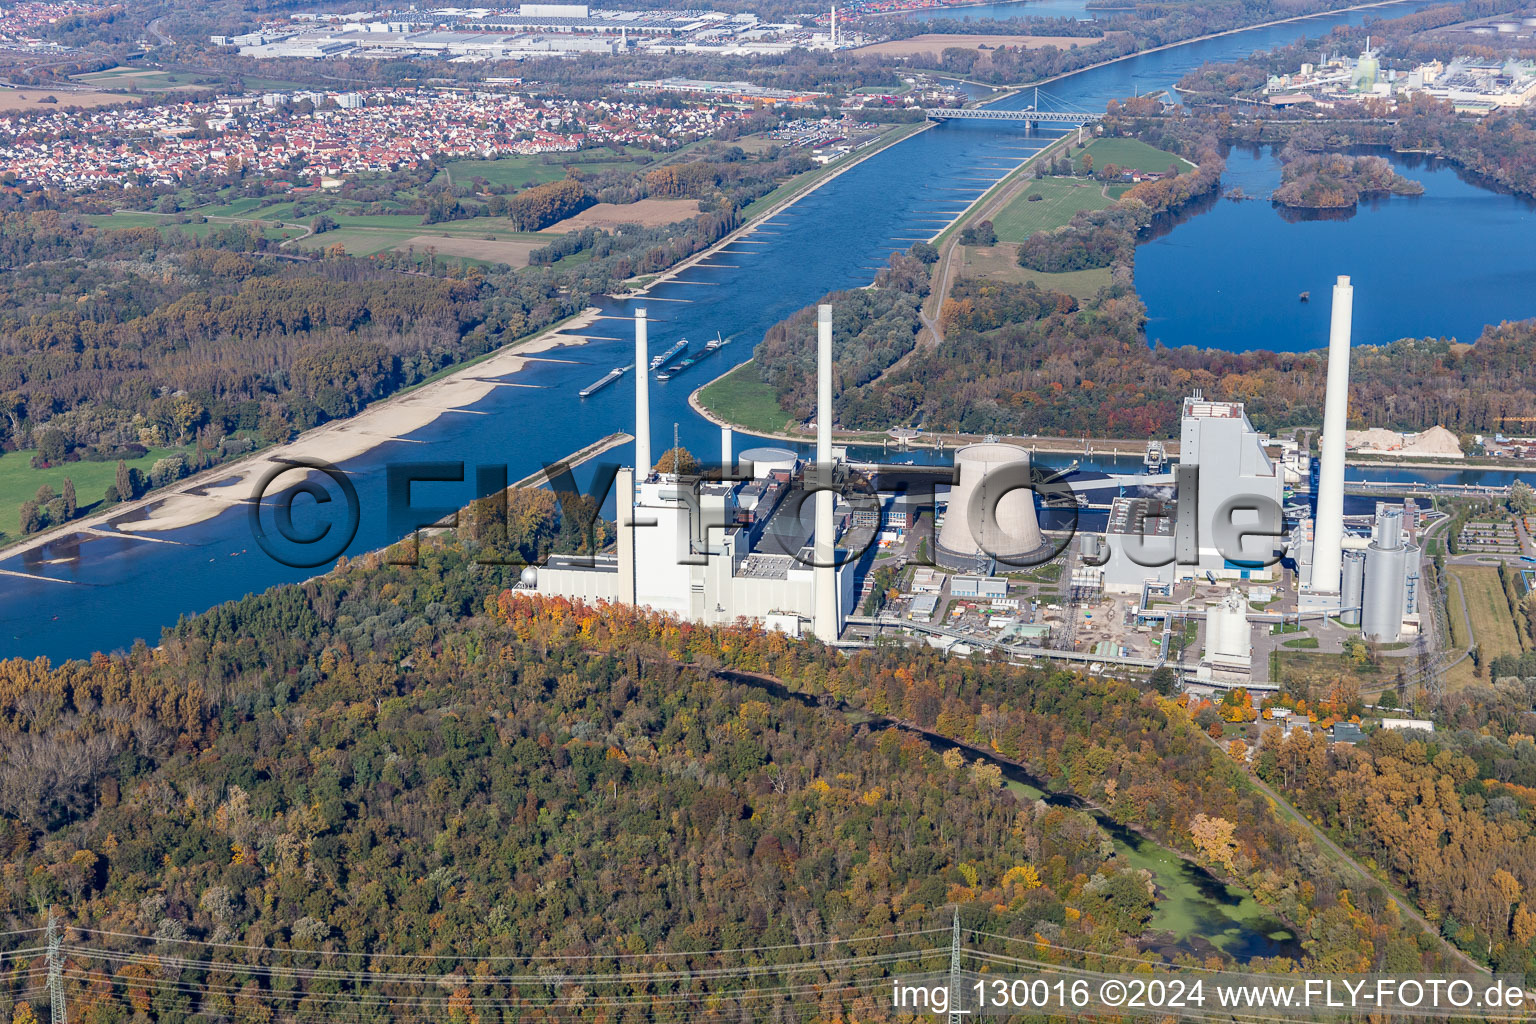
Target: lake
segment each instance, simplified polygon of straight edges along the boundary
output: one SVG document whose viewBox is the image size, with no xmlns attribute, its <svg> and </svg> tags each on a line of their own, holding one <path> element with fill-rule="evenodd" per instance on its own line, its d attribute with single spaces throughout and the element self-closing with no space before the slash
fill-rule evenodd
<svg viewBox="0 0 1536 1024">
<path fill-rule="evenodd" d="M 1307 213 L 1277 208 L 1266 199 L 1280 182 L 1280 163 L 1269 148 L 1235 149 L 1228 155 L 1223 194 L 1238 188 L 1255 200 L 1211 199 L 1156 225 L 1136 252 L 1135 282 L 1148 310 L 1147 339 L 1171 346 L 1193 345 L 1239 351 L 1258 349 L 1293 351 L 1326 347 L 1331 287 L 1338 274 L 1351 276 L 1354 287 L 1354 344 L 1381 344 L 1405 337 L 1450 337 L 1474 342 L 1485 325 L 1536 315 L 1536 202 L 1490 189 L 1436 158 L 1378 150 L 1400 173 L 1424 184 L 1425 194 L 1415 197 L 1389 196 L 1364 201 L 1353 214 Z M 1310 302 L 1298 301 L 1302 291 L 1310 291 Z"/>
</svg>

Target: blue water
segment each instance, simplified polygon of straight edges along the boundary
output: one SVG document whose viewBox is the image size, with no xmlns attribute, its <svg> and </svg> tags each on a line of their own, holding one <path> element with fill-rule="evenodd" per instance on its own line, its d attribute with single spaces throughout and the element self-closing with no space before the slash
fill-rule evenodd
<svg viewBox="0 0 1536 1024">
<path fill-rule="evenodd" d="M 418 432 L 342 464 L 359 495 L 358 528 L 348 554 L 378 549 L 397 539 L 385 507 L 386 466 L 405 461 L 464 461 L 472 480 L 477 465 L 502 466 L 514 481 L 613 431 L 633 429 L 630 377 L 584 401 L 575 392 L 632 356 L 626 319 L 639 304 L 657 321 L 650 336 L 654 352 L 682 335 L 699 343 L 721 331 L 734 343 L 676 380 L 652 385 L 652 420 L 656 452 L 667 446 L 675 422 L 682 443 L 706 457 L 719 451 L 719 431 L 690 410 L 686 397 L 703 382 L 744 359 L 769 326 L 829 291 L 865 285 L 891 252 L 937 232 L 963 206 L 1055 137 L 1050 131 L 1028 136 L 1017 127 L 948 121 L 850 169 L 762 226 L 762 230 L 639 301 L 611 301 L 590 333 L 607 339 L 549 352 L 512 379 L 534 387 L 499 387 L 469 411 L 450 413 Z M 0 656 L 72 657 L 127 646 L 140 637 L 152 642 L 177 618 L 279 583 L 303 580 L 326 568 L 292 568 L 268 557 L 254 540 L 245 506 L 237 507 L 194 527 L 151 535 L 158 541 L 70 534 L 37 551 L 0 561 L 0 569 L 37 574 L 41 580 L 0 575 Z M 1069 76 L 1051 86 L 1053 93 L 1083 107 L 1099 108 L 1110 99 L 1170 84 L 1205 60 L 1229 59 L 1294 39 L 1301 29 L 1291 24 L 1193 44 Z M 474 496 L 473 483 L 416 485 L 413 503 L 460 506 Z M 307 531 L 315 513 L 342 508 L 340 499 L 321 507 L 301 498 L 294 520 Z M 1364 11 L 1307 21 L 1309 33 L 1365 19 Z M 1435 266 L 1434 247 L 1427 245 L 1382 256 Z M 624 446 L 603 457 L 605 463 L 629 463 L 633 449 Z"/>
<path fill-rule="evenodd" d="M 1071 18 L 1077 20 L 1091 20 L 1096 14 L 1085 9 L 1086 0 L 1013 0 L 1013 2 L 996 3 L 956 8 L 934 8 L 908 12 L 891 16 L 922 22 L 944 19 L 965 20 L 1001 20 L 1034 17 L 1049 18 Z"/>
<path fill-rule="evenodd" d="M 1442 161 L 1376 149 L 1402 174 L 1425 185 L 1422 197 L 1376 197 L 1341 217 L 1307 215 L 1275 207 L 1266 199 L 1280 181 L 1279 161 L 1268 150 L 1234 150 L 1228 157 L 1223 190 L 1239 188 L 1253 200 L 1216 200 L 1154 231 L 1154 237 L 1137 248 L 1135 284 L 1148 308 L 1147 338 L 1172 346 L 1191 345 L 1235 350 L 1306 350 L 1326 346 L 1331 287 L 1338 274 L 1350 275 L 1354 286 L 1354 344 L 1380 344 L 1406 337 L 1451 337 L 1473 342 L 1487 325 L 1536 315 L 1536 203 L 1476 184 Z M 1310 291 L 1310 302 L 1298 301 L 1302 291 Z"/>
</svg>

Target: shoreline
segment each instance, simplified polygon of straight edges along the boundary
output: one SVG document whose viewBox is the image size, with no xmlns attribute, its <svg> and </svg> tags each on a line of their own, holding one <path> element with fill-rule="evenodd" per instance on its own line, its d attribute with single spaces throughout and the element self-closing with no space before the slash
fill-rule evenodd
<svg viewBox="0 0 1536 1024">
<path fill-rule="evenodd" d="M 1134 58 L 1241 33 L 1308 20 L 1404 3 L 1410 0 L 1372 0 L 1369 2 L 1262 22 L 1192 37 L 1142 49 L 1070 70 L 1039 80 L 1014 86 L 1006 86 L 978 105 L 985 107 L 1030 89 L 1051 84 L 1075 75 L 1109 66 Z M 998 89 L 988 83 L 971 81 L 967 79 L 955 80 L 980 87 Z M 1083 38 L 1102 42 L 1104 36 Z"/>
<path fill-rule="evenodd" d="M 696 265 L 716 255 L 718 251 L 755 231 L 768 219 L 787 209 L 837 177 L 868 159 L 935 126 L 937 122 L 924 120 L 918 129 L 899 135 L 900 126 L 895 126 L 888 136 L 880 138 L 866 145 L 862 150 L 848 154 L 844 162 L 805 187 L 786 196 L 758 214 L 754 215 L 739 227 L 706 249 L 687 258 L 670 268 L 656 275 L 641 288 L 610 297 L 621 300 L 642 299 L 649 295 L 651 289 L 668 281 Z"/>
<path fill-rule="evenodd" d="M 0 551 L 3 560 L 20 556 L 75 533 L 112 532 L 148 540 L 144 535 L 180 529 L 213 519 L 232 506 L 249 502 L 252 483 L 284 459 L 321 458 L 334 465 L 351 460 L 425 427 L 447 413 L 474 405 L 501 385 L 494 379 L 512 376 L 522 370 L 532 358 L 556 348 L 581 346 L 588 340 L 579 333 L 601 315 L 597 307 L 587 307 L 583 312 L 453 369 L 441 376 L 379 400 L 354 416 L 321 425 L 284 444 L 273 446 L 196 474 L 168 487 L 18 542 Z"/>
<path fill-rule="evenodd" d="M 153 541 L 150 535 L 185 528 L 216 518 L 229 507 L 249 502 L 249 487 L 282 459 L 325 457 L 330 464 L 349 461 L 433 423 L 442 415 L 477 404 L 500 384 L 475 378 L 512 376 L 524 368 L 530 358 L 555 348 L 580 346 L 587 340 L 579 333 L 601 316 L 601 307 L 590 306 L 578 314 L 376 402 L 352 417 L 323 424 L 281 445 L 273 446 L 200 472 L 161 489 L 0 548 L 0 561 L 22 556 L 73 534 L 112 533 Z M 854 166 L 934 125 L 928 120 L 912 131 L 901 133 L 899 126 L 812 183 L 784 197 L 705 250 L 660 273 L 639 290 L 609 297 L 642 300 L 651 289 L 706 259 Z"/>
</svg>

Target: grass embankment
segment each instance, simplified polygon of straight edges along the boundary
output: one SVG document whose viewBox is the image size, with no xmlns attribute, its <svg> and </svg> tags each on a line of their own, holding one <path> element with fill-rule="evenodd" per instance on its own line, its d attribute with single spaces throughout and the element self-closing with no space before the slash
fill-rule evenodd
<svg viewBox="0 0 1536 1024">
<path fill-rule="evenodd" d="M 1061 292 L 1086 300 L 1111 283 L 1109 268 L 1061 273 L 1041 273 L 1017 265 L 1018 246 L 1035 233 L 1065 226 L 1079 211 L 1107 209 L 1131 187 L 1126 183 L 1107 184 L 1089 177 L 1052 176 L 1021 182 L 1012 174 L 977 205 L 978 211 L 987 205 L 986 200 L 1005 187 L 1016 190 L 1016 195 L 991 217 L 999 242 L 994 247 L 961 246 L 956 253 L 959 277 L 1022 283 L 1032 282 L 1043 289 Z M 1092 167 L 1101 169 L 1109 165 L 1144 171 L 1164 171 L 1176 164 L 1183 173 L 1194 166 L 1177 156 L 1134 139 L 1096 139 L 1072 157 L 1073 166 L 1082 174 L 1093 160 Z M 1044 151 L 1036 160 L 1057 156 Z M 966 220 L 977 220 L 979 213 Z"/>
<path fill-rule="evenodd" d="M 56 495 L 62 494 L 65 477 L 73 481 L 77 498 L 77 516 L 100 510 L 106 488 L 116 482 L 116 460 L 99 462 L 81 461 L 45 469 L 32 469 L 31 460 L 36 454 L 33 449 L 0 454 L 0 529 L 3 533 L 0 542 L 11 543 L 22 539 L 20 528 L 20 505 L 34 498 L 41 485 L 49 485 Z M 147 476 L 156 461 L 173 455 L 186 454 L 190 448 L 155 448 L 140 458 L 124 461 Z"/>
<path fill-rule="evenodd" d="M 1079 211 L 1105 209 L 1113 205 L 1124 190 L 1124 186 L 1113 186 L 1106 190 L 1104 184 L 1096 180 L 1065 177 L 1047 177 L 1032 182 L 992 220 L 1000 241 L 1021 243 L 1037 232 L 1065 226 Z M 1040 195 L 1040 200 L 1030 200 L 1032 195 Z"/>
<path fill-rule="evenodd" d="M 1474 642 L 1479 649 L 1484 664 L 1504 654 L 1519 655 L 1522 649 L 1515 622 L 1495 567 L 1450 566 L 1448 570 L 1460 583 L 1471 622 Z M 1458 632 L 1465 629 L 1454 611 L 1449 617 L 1452 627 L 1453 643 L 1458 641 Z"/>
<path fill-rule="evenodd" d="M 781 433 L 789 425 L 790 417 L 779 405 L 772 389 L 762 380 L 755 362 L 750 360 L 698 390 L 697 402 L 714 415 L 740 429 L 762 433 Z"/>
<path fill-rule="evenodd" d="M 1152 146 L 1139 140 L 1126 138 L 1106 138 L 1095 140 L 1074 158 L 1074 166 L 1080 173 L 1086 168 L 1086 157 L 1092 157 L 1094 169 L 1101 169 L 1111 164 L 1122 169 L 1150 172 L 1165 172 L 1172 166 L 1177 166 L 1181 174 L 1193 170 L 1195 165 L 1180 157 Z"/>
</svg>

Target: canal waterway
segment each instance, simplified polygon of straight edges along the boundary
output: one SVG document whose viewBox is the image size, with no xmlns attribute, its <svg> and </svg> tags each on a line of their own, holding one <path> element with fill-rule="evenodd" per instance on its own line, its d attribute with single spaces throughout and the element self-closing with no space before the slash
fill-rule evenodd
<svg viewBox="0 0 1536 1024">
<path fill-rule="evenodd" d="M 470 409 L 450 413 L 399 441 L 384 444 L 340 467 L 357 491 L 358 521 L 348 555 L 379 549 L 401 536 L 385 501 L 387 467 L 427 461 L 465 464 L 471 482 L 478 466 L 500 466 L 515 481 L 607 434 L 633 429 L 630 377 L 583 401 L 575 392 L 631 358 L 630 319 L 638 306 L 650 310 L 653 352 L 684 336 L 696 347 L 719 332 L 732 343 L 673 380 L 651 384 L 652 422 L 658 451 L 676 434 L 692 451 L 717 453 L 720 433 L 687 405 L 688 394 L 707 379 L 746 359 L 767 328 L 830 290 L 866 285 L 891 253 L 933 235 L 975 198 L 1059 134 L 1049 128 L 1030 135 L 1015 125 L 946 121 L 851 168 L 711 258 L 639 299 L 607 300 L 590 342 L 547 352 L 514 376 L 519 387 L 500 387 Z M 0 559 L 0 580 L 0 656 L 86 657 L 93 651 L 125 648 L 139 638 L 155 644 L 163 627 L 227 600 L 324 571 L 325 566 L 296 568 L 269 557 L 256 542 L 246 508 L 238 504 L 216 518 L 190 527 L 139 537 L 73 533 L 19 556 Z M 1204 61 L 1231 59 L 1337 25 L 1383 16 L 1381 10 L 1351 12 L 1240 33 L 1148 54 L 1062 78 L 1050 87 L 1054 94 L 1084 109 L 1100 109 L 1110 99 L 1169 85 Z M 473 482 L 418 484 L 412 489 L 412 506 L 460 507 L 475 495 Z M 302 498 L 295 506 L 299 529 L 347 526 L 323 517 L 346 507 L 333 486 L 334 500 L 323 506 Z M 622 446 L 598 461 L 629 463 L 633 449 Z M 1383 260 L 1421 259 L 1417 251 L 1380 254 Z M 1398 15 L 1424 5 L 1412 1 L 1385 10 Z M 1002 105 L 1021 108 L 1030 98 L 1018 95 Z"/>
</svg>

